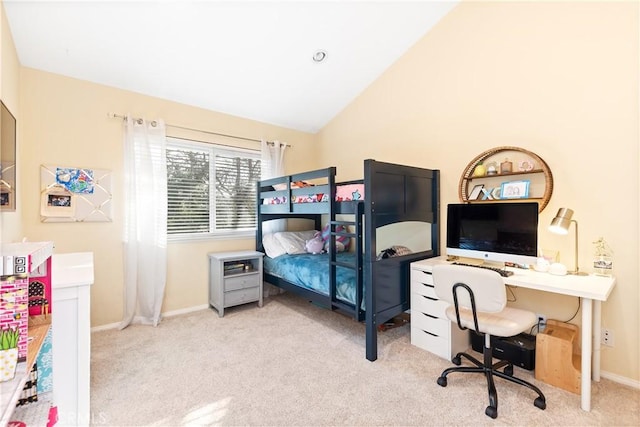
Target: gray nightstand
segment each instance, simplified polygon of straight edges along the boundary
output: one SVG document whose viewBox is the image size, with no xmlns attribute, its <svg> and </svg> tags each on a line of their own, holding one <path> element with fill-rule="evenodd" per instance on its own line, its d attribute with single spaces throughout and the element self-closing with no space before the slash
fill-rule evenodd
<svg viewBox="0 0 640 427">
<path fill-rule="evenodd" d="M 225 252 L 209 253 L 209 304 L 218 311 L 219 317 L 224 316 L 224 308 L 257 301 L 260 308 L 263 304 L 263 283 L 262 279 L 263 253 L 255 251 L 235 251 L 233 252 Z"/>
</svg>

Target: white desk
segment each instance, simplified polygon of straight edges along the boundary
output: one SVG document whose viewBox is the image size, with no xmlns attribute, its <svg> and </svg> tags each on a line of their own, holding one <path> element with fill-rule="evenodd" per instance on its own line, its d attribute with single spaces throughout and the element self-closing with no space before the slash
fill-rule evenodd
<svg viewBox="0 0 640 427">
<path fill-rule="evenodd" d="M 591 380 L 600 381 L 600 342 L 601 320 L 601 302 L 606 301 L 614 287 L 616 282 L 615 277 L 608 277 L 592 275 L 586 276 L 577 276 L 573 275 L 559 276 L 528 270 L 508 268 L 514 275 L 505 278 L 505 283 L 512 286 L 537 290 L 571 296 L 575 296 L 581 298 L 582 316 L 581 341 L 582 350 L 581 359 L 581 408 L 586 411 L 591 411 Z M 445 256 L 417 261 L 415 264 L 424 266 L 428 271 L 433 265 L 447 263 Z"/>
</svg>

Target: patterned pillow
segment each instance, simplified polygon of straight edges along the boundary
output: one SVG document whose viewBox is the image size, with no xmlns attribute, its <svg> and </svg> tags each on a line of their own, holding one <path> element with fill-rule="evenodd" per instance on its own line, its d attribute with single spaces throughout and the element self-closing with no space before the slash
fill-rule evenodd
<svg viewBox="0 0 640 427">
<path fill-rule="evenodd" d="M 348 249 L 350 242 L 350 238 L 347 236 L 336 236 L 336 243 L 340 243 L 336 245 L 336 247 L 338 252 L 344 251 Z M 325 244 L 325 249 L 328 250 L 328 246 L 330 234 L 330 225 L 328 224 L 323 227 L 322 232 L 322 238 Z M 345 227 L 339 224 L 336 228 L 336 232 L 345 232 L 347 231 Z"/>
<path fill-rule="evenodd" d="M 377 255 L 377 260 L 399 256 L 410 254 L 413 252 L 405 246 L 395 245 L 383 250 Z"/>
</svg>

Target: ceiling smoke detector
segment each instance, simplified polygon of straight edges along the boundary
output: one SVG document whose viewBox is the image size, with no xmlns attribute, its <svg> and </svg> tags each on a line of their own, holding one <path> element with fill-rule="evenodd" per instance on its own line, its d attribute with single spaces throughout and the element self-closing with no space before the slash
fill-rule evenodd
<svg viewBox="0 0 640 427">
<path fill-rule="evenodd" d="M 326 51 L 322 50 L 319 50 L 314 53 L 312 58 L 314 62 L 318 63 L 322 62 L 326 59 L 327 55 Z"/>
</svg>

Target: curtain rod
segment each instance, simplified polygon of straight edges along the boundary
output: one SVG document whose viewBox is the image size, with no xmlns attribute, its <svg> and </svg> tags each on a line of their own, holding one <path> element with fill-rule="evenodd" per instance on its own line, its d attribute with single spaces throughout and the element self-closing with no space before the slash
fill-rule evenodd
<svg viewBox="0 0 640 427">
<path fill-rule="evenodd" d="M 261 140 L 253 138 L 244 137 L 210 131 L 204 130 L 183 126 L 173 124 L 165 123 L 166 126 L 180 129 L 193 131 L 220 136 L 227 137 L 249 141 L 256 142 L 261 142 Z M 125 120 L 128 116 L 114 113 L 108 113 L 108 117 L 113 118 L 119 118 Z M 293 146 L 289 144 L 280 143 L 289 148 Z M 267 141 L 267 144 L 274 145 L 274 141 Z M 142 120 L 139 118 L 135 118 L 134 116 L 133 120 Z"/>
</svg>

